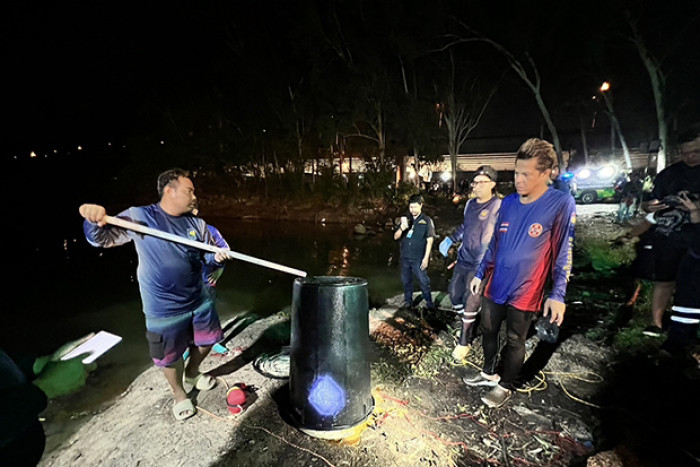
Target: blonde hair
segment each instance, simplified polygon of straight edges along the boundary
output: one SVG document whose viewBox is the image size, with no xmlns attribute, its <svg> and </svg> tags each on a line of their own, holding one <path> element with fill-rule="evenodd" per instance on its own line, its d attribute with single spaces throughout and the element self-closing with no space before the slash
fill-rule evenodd
<svg viewBox="0 0 700 467">
<path fill-rule="evenodd" d="M 523 143 L 518 150 L 516 156 L 516 160 L 520 159 L 525 160 L 537 158 L 537 170 L 543 172 L 549 169 L 550 171 L 556 164 L 557 156 L 552 144 L 547 141 L 537 138 L 530 138 Z"/>
</svg>

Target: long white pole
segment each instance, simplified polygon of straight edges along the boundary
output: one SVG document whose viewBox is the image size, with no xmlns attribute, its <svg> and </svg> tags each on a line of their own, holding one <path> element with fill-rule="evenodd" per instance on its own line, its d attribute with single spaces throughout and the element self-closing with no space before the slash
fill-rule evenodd
<svg viewBox="0 0 700 467">
<path fill-rule="evenodd" d="M 108 224 L 152 236 L 165 240 L 182 244 L 214 253 L 225 252 L 230 259 L 237 259 L 290 274 L 295 276 L 306 277 L 307 273 L 304 271 L 257 258 L 244 254 L 233 251 L 223 249 L 216 246 L 193 240 L 169 233 L 141 225 L 136 223 L 112 216 L 105 216 L 105 220 Z"/>
</svg>

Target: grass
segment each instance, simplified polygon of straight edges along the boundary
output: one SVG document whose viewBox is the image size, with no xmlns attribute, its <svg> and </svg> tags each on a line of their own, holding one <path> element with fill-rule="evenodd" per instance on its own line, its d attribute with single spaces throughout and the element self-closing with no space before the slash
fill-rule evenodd
<svg viewBox="0 0 700 467">
<path fill-rule="evenodd" d="M 596 271 L 601 274 L 608 276 L 613 274 L 617 269 L 632 262 L 635 256 L 634 246 L 630 244 L 626 244 L 618 246 L 606 240 L 599 238 L 587 238 L 577 243 L 576 263 L 575 268 L 584 268 L 589 265 Z"/>
</svg>

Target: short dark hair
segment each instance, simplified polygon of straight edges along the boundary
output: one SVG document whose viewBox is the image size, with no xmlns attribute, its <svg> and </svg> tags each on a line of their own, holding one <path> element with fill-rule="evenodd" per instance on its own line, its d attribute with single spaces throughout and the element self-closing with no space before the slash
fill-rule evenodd
<svg viewBox="0 0 700 467">
<path fill-rule="evenodd" d="M 518 150 L 516 156 L 516 162 L 518 159 L 525 160 L 537 158 L 537 170 L 543 172 L 554 167 L 557 160 L 557 156 L 552 144 L 547 141 L 536 138 L 530 138 L 523 143 Z"/>
<path fill-rule="evenodd" d="M 190 178 L 190 172 L 179 168 L 174 168 L 166 171 L 162 173 L 158 176 L 157 185 L 158 196 L 162 199 L 165 187 L 169 185 L 174 182 L 177 182 L 180 177 Z"/>
<path fill-rule="evenodd" d="M 410 197 L 408 202 L 411 204 L 417 203 L 422 205 L 423 203 L 423 199 L 421 195 L 419 194 L 415 194 Z"/>
</svg>

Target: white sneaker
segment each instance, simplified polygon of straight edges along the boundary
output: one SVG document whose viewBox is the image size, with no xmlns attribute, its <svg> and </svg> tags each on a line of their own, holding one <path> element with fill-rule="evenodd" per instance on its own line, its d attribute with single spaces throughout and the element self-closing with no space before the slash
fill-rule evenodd
<svg viewBox="0 0 700 467">
<path fill-rule="evenodd" d="M 470 386 L 483 386 L 492 387 L 497 386 L 500 380 L 500 376 L 497 374 L 491 375 L 487 374 L 482 371 L 482 372 L 472 376 L 468 376 L 463 378 L 464 383 Z"/>
</svg>

